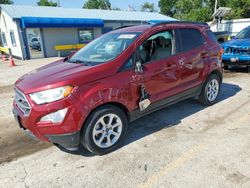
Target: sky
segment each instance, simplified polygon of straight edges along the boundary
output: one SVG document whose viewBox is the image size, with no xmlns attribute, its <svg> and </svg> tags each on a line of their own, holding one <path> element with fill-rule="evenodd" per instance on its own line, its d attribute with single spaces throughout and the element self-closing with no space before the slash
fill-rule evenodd
<svg viewBox="0 0 250 188">
<path fill-rule="evenodd" d="M 112 7 L 117 7 L 124 10 L 127 10 L 129 5 L 133 6 L 136 10 L 139 10 L 142 3 L 143 4 L 145 2 L 155 3 L 155 8 L 158 9 L 158 0 L 110 0 Z M 86 0 L 60 0 L 61 7 L 72 8 L 82 8 L 83 5 Z M 19 5 L 36 5 L 36 2 L 39 0 L 13 0 L 14 4 Z M 52 1 L 56 2 L 59 0 L 53 0 Z"/>
</svg>

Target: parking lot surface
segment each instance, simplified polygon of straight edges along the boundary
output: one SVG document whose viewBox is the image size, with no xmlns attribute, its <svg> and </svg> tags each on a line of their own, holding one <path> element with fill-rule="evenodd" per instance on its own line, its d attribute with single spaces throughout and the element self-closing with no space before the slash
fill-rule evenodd
<svg viewBox="0 0 250 188">
<path fill-rule="evenodd" d="M 9 68 L 7 63 L 0 62 L 0 187 L 116 187 L 203 187 L 250 187 L 250 75 L 242 70 L 225 73 L 221 91 L 218 103 L 210 107 L 202 106 L 194 100 L 187 100 L 151 114 L 132 123 L 129 128 L 126 140 L 123 147 L 112 153 L 102 156 L 95 156 L 83 149 L 74 153 L 65 152 L 51 144 L 33 140 L 26 136 L 17 126 L 12 115 L 13 87 L 14 81 L 23 74 L 54 60 L 58 58 L 50 58 L 16 62 L 18 66 Z"/>
</svg>

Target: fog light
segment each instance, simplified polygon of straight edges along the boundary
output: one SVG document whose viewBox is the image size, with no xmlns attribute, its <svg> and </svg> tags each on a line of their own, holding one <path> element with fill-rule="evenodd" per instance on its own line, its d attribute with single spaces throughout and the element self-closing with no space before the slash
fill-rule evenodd
<svg viewBox="0 0 250 188">
<path fill-rule="evenodd" d="M 65 116 L 67 112 L 67 108 L 60 110 L 49 114 L 41 118 L 40 122 L 46 122 L 57 123 L 61 123 L 63 121 Z"/>
</svg>

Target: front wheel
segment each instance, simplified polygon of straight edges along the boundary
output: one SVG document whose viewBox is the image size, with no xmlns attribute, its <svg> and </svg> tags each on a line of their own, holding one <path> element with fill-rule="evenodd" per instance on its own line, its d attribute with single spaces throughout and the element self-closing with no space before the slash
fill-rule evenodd
<svg viewBox="0 0 250 188">
<path fill-rule="evenodd" d="M 199 102 L 201 102 L 203 104 L 208 106 L 214 104 L 216 101 L 218 97 L 220 91 L 221 81 L 221 80 L 219 76 L 215 74 L 211 74 L 213 75 L 210 75 L 204 84 L 202 91 L 199 97 Z"/>
<path fill-rule="evenodd" d="M 113 151 L 119 147 L 124 139 L 126 134 L 127 128 L 127 124 L 128 124 L 126 116 L 123 111 L 119 108 L 115 106 L 111 105 L 106 105 L 92 112 L 90 116 L 87 120 L 84 126 L 81 137 L 81 142 L 86 149 L 95 154 L 102 155 Z"/>
</svg>

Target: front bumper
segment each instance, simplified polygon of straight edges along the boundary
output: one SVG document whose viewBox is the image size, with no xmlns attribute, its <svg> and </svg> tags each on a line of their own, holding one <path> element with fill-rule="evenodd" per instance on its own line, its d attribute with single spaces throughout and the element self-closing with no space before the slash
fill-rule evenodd
<svg viewBox="0 0 250 188">
<path fill-rule="evenodd" d="M 66 150 L 74 151 L 78 150 L 80 141 L 80 131 L 77 131 L 77 132 L 65 134 L 55 135 L 45 135 L 51 143 L 58 144 L 64 148 L 68 149 Z"/>
<path fill-rule="evenodd" d="M 223 54 L 222 59 L 223 65 L 234 67 L 245 67 L 250 66 L 250 54 L 249 56 L 245 55 L 243 56 L 231 54 Z"/>
<path fill-rule="evenodd" d="M 22 128 L 26 132 L 30 132 L 31 137 L 35 137 L 43 141 L 50 142 L 61 146 L 69 150 L 77 150 L 80 142 L 80 131 L 82 126 L 85 119 L 83 108 L 81 103 L 79 103 L 78 99 L 72 95 L 64 100 L 59 101 L 44 105 L 36 105 L 29 101 L 32 107 L 29 115 L 25 116 L 14 101 L 13 106 L 13 113 L 16 120 L 20 128 Z M 40 119 L 44 116 L 48 114 L 59 110 L 67 107 L 68 110 L 64 120 L 60 123 L 40 122 Z"/>
</svg>

